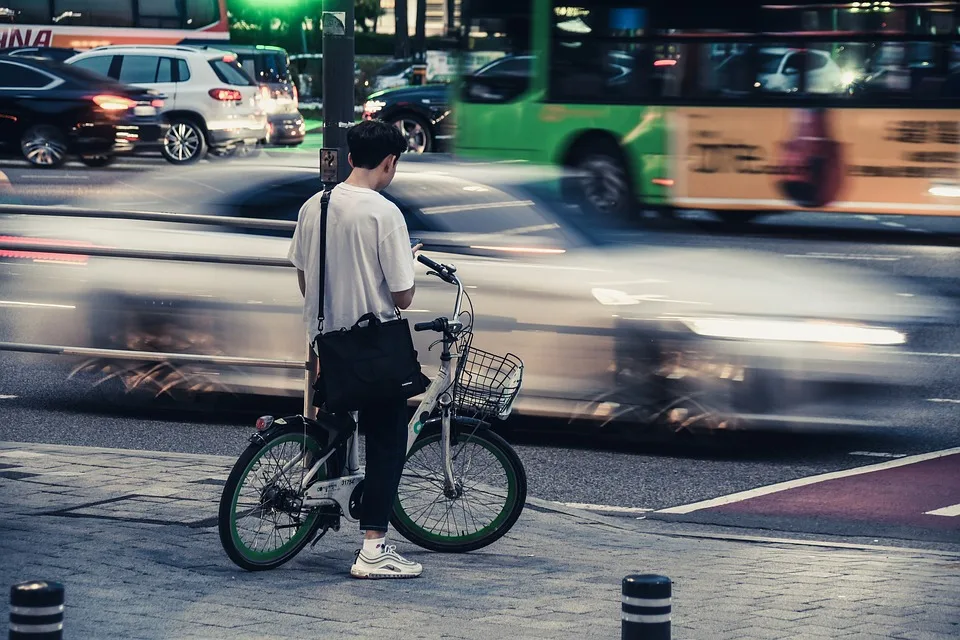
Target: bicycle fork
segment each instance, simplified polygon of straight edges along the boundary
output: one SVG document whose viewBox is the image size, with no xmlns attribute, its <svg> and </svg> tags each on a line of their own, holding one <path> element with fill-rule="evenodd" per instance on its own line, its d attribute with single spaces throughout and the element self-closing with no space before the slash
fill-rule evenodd
<svg viewBox="0 0 960 640">
<path fill-rule="evenodd" d="M 441 410 L 441 444 L 443 463 L 444 487 L 444 494 L 451 499 L 457 497 L 458 491 L 455 481 L 453 469 L 452 438 L 452 398 L 449 392 L 443 392 L 438 400 Z"/>
</svg>

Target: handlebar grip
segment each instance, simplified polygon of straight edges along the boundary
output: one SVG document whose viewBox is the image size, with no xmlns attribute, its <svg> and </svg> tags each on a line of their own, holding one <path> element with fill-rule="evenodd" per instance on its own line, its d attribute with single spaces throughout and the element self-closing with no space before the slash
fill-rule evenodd
<svg viewBox="0 0 960 640">
<path fill-rule="evenodd" d="M 417 332 L 433 330 L 434 324 L 433 320 L 426 322 L 422 322 L 414 324 L 414 330 Z"/>
<path fill-rule="evenodd" d="M 434 261 L 426 256 L 422 254 L 417 254 L 417 260 L 429 268 L 438 271 L 442 271 L 443 268 L 442 265 Z"/>
</svg>

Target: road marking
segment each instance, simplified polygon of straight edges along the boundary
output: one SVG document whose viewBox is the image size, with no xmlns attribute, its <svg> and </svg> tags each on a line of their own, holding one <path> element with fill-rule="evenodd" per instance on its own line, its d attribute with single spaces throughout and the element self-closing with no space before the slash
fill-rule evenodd
<svg viewBox="0 0 960 640">
<path fill-rule="evenodd" d="M 16 395 L 6 395 L 0 394 L 0 400 L 6 400 L 15 399 L 19 397 Z"/>
<path fill-rule="evenodd" d="M 863 220 L 870 221 L 874 221 L 878 220 L 877 216 L 869 215 L 859 215 L 857 217 Z"/>
<path fill-rule="evenodd" d="M 622 513 L 646 513 L 654 511 L 654 509 L 634 507 L 627 507 L 586 503 L 566 502 L 560 502 L 557 504 L 572 508 L 594 511 L 600 511 Z"/>
<path fill-rule="evenodd" d="M 0 457 L 21 458 L 36 458 L 45 456 L 46 454 L 16 449 L 11 450 L 0 450 Z"/>
<path fill-rule="evenodd" d="M 883 458 L 899 458 L 906 457 L 907 454 L 898 454 L 883 452 L 857 451 L 849 452 L 849 455 L 856 456 L 876 457 Z"/>
<path fill-rule="evenodd" d="M 805 254 L 784 254 L 784 257 L 790 258 L 813 259 L 828 259 L 854 261 L 885 261 L 892 262 L 910 258 L 913 256 L 890 256 L 859 254 L 846 254 L 824 253 L 810 252 Z"/>
<path fill-rule="evenodd" d="M 956 447 L 923 454 L 906 457 L 877 464 L 812 476 L 774 484 L 694 503 L 659 510 L 655 513 L 670 514 L 687 514 L 701 510 L 730 504 L 762 496 L 836 479 L 859 475 L 904 466 L 951 455 L 960 454 L 960 447 Z"/>
<path fill-rule="evenodd" d="M 930 515 L 952 517 L 960 516 L 960 504 L 954 505 L 926 512 L 925 511 L 925 515 Z"/>
<path fill-rule="evenodd" d="M 907 225 L 901 224 L 903 223 L 889 222 L 882 222 L 881 224 L 885 226 L 893 227 L 898 228 L 903 228 Z"/>
<path fill-rule="evenodd" d="M 68 309 L 76 309 L 75 305 L 66 305 L 50 303 L 41 303 L 18 301 L 0 300 L 0 306 L 15 306 L 34 307 L 45 308 Z"/>
<path fill-rule="evenodd" d="M 940 398 L 931 398 L 926 401 L 937 403 L 960 404 L 960 399 Z"/>
<path fill-rule="evenodd" d="M 921 356 L 926 357 L 937 357 L 956 358 L 960 358 L 960 353 L 948 353 L 926 352 L 905 352 L 905 355 Z"/>
</svg>

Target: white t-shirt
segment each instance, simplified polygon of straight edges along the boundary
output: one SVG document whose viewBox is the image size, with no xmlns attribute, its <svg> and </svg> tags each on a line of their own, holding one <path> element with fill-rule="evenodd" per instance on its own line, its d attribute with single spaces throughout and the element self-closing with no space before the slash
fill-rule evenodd
<svg viewBox="0 0 960 640">
<path fill-rule="evenodd" d="M 328 207 L 323 333 L 352 327 L 360 317 L 373 312 L 384 322 L 397 318 L 391 292 L 402 292 L 414 287 L 414 263 L 408 231 L 402 214 L 396 206 L 376 191 L 341 183 L 333 189 Z M 293 265 L 305 273 L 305 295 L 303 319 L 309 341 L 318 333 L 321 213 L 321 192 L 309 199 L 301 208 L 288 256 Z"/>
</svg>

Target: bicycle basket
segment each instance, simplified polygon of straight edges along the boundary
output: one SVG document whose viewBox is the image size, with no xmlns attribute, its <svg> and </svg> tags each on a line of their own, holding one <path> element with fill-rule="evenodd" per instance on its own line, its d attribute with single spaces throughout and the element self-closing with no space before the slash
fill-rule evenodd
<svg viewBox="0 0 960 640">
<path fill-rule="evenodd" d="M 460 357 L 454 390 L 454 406 L 459 415 L 491 417 L 506 419 L 510 414 L 522 382 L 523 362 L 516 356 L 509 353 L 505 356 L 498 356 L 472 346 L 472 334 L 462 335 L 459 345 Z"/>
</svg>

